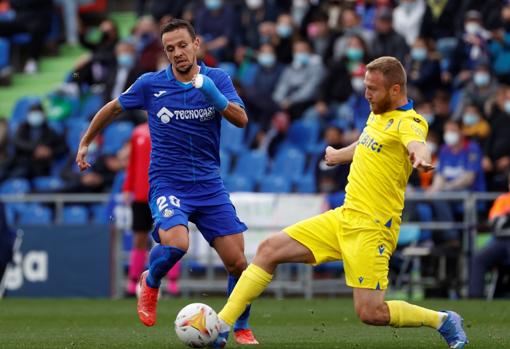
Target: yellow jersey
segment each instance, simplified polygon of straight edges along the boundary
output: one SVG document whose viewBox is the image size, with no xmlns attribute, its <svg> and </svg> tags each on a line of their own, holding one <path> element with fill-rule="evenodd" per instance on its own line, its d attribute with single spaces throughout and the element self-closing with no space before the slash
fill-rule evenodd
<svg viewBox="0 0 510 349">
<path fill-rule="evenodd" d="M 388 228 L 395 224 L 400 224 L 402 211 L 404 204 L 404 195 L 408 179 L 412 171 L 412 165 L 410 161 L 407 146 L 412 141 L 425 142 L 428 130 L 428 125 L 424 118 L 413 110 L 413 102 L 409 100 L 409 103 L 394 110 L 379 115 L 371 113 L 356 146 L 346 188 L 346 197 L 343 207 L 370 215 L 375 222 L 385 224 Z"/>
</svg>

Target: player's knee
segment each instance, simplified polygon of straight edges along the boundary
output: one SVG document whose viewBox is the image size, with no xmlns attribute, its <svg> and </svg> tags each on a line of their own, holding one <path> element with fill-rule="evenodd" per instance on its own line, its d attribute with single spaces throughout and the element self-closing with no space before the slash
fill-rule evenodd
<svg viewBox="0 0 510 349">
<path fill-rule="evenodd" d="M 242 273 L 246 268 L 247 266 L 247 262 L 245 257 L 243 256 L 242 258 L 238 258 L 229 262 L 225 263 L 225 267 L 228 273 L 237 277 L 240 277 Z"/>
<path fill-rule="evenodd" d="M 383 318 L 382 314 L 377 307 L 367 305 L 364 305 L 356 307 L 356 312 L 360 320 L 364 323 L 368 325 L 382 325 L 386 324 L 387 320 Z"/>
<path fill-rule="evenodd" d="M 274 259 L 276 255 L 276 247 L 274 243 L 273 242 L 271 237 L 264 239 L 259 245 L 257 251 L 257 256 L 267 262 L 274 262 Z"/>
</svg>

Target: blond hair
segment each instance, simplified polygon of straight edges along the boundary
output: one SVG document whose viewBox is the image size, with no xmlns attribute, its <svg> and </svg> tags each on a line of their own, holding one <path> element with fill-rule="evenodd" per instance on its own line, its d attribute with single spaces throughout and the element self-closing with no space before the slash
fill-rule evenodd
<svg viewBox="0 0 510 349">
<path fill-rule="evenodd" d="M 387 87 L 397 84 L 401 86 L 401 91 L 406 91 L 406 81 L 407 83 L 406 73 L 402 65 L 399 60 L 394 57 L 388 56 L 382 56 L 370 62 L 366 67 L 367 71 L 377 71 L 381 72 L 384 78 Z"/>
</svg>

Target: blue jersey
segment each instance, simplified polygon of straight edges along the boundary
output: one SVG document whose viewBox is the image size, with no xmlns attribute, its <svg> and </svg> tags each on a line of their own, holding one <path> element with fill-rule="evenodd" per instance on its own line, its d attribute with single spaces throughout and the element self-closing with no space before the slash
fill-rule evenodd
<svg viewBox="0 0 510 349">
<path fill-rule="evenodd" d="M 144 74 L 118 98 L 123 109 L 145 109 L 148 113 L 148 121 L 152 145 L 149 179 L 151 186 L 165 186 L 175 184 L 180 185 L 206 183 L 217 183 L 221 185 L 219 150 L 221 122 L 222 116 L 214 107 L 209 104 L 200 90 L 193 87 L 191 83 L 181 83 L 174 76 L 170 65 L 167 69 L 157 72 Z M 244 104 L 236 92 L 229 76 L 220 69 L 208 67 L 201 63 L 199 72 L 210 77 L 219 90 L 229 101 L 237 104 L 244 108 Z"/>
</svg>

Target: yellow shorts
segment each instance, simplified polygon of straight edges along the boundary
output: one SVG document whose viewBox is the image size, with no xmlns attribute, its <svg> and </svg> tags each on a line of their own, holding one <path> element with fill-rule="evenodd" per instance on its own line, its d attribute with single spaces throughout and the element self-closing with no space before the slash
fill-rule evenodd
<svg viewBox="0 0 510 349">
<path fill-rule="evenodd" d="M 367 215 L 340 207 L 303 221 L 283 229 L 289 236 L 310 249 L 315 258 L 315 265 L 331 261 L 343 260 L 346 280 L 347 285 L 351 287 L 383 290 L 387 288 L 388 280 L 389 260 L 397 244 L 399 227 L 395 224 L 389 228 Z"/>
</svg>

